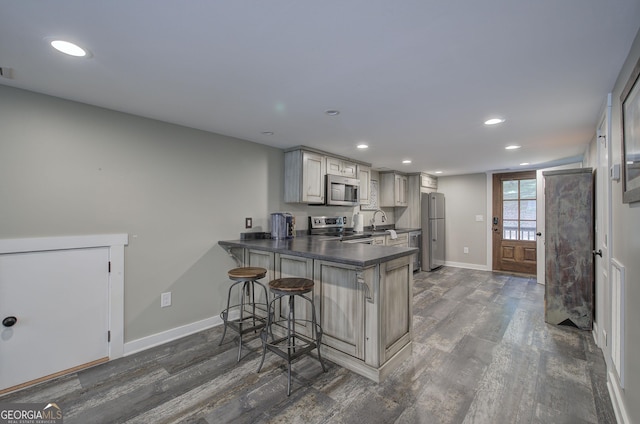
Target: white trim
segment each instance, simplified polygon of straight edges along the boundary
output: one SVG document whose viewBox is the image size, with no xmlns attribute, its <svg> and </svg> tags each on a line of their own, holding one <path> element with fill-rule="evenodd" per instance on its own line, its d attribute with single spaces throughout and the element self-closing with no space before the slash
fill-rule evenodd
<svg viewBox="0 0 640 424">
<path fill-rule="evenodd" d="M 124 356 L 128 356 L 169 342 L 217 326 L 222 325 L 222 320 L 219 315 L 181 326 L 125 343 L 124 346 Z"/>
<path fill-rule="evenodd" d="M 469 269 L 485 271 L 491 271 L 487 265 L 478 264 L 464 263 L 459 262 L 445 261 L 445 266 L 446 266 Z"/>
<path fill-rule="evenodd" d="M 41 251 L 71 249 L 112 246 L 121 246 L 128 245 L 128 234 L 105 234 L 103 235 L 66 236 L 56 237 L 32 238 L 8 239 L 0 239 L 0 254 L 13 253 L 19 253 Z"/>
<path fill-rule="evenodd" d="M 486 266 L 487 270 L 492 270 L 493 262 L 493 192 L 493 178 L 494 172 L 489 172 L 485 175 L 487 176 L 486 184 L 487 188 L 486 211 L 487 220 L 486 235 Z"/>
<path fill-rule="evenodd" d="M 629 416 L 625 408 L 623 401 L 623 397 L 619 387 L 615 382 L 616 376 L 612 372 L 608 372 L 607 384 L 608 390 L 610 396 L 616 419 L 618 424 L 627 424 L 632 422 L 629 418 Z"/>
</svg>

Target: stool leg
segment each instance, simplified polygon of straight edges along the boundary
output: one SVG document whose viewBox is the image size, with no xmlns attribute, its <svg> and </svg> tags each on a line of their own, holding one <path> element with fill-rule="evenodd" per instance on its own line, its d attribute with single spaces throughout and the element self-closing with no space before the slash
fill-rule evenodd
<svg viewBox="0 0 640 424">
<path fill-rule="evenodd" d="M 277 298 L 275 298 L 267 304 L 267 325 L 263 329 L 260 336 L 262 341 L 263 347 L 262 358 L 256 373 L 259 373 L 263 365 L 266 355 L 268 334 L 271 328 L 272 321 L 271 317 L 272 317 L 271 309 L 272 305 L 276 302 Z M 273 340 L 273 333 L 272 338 Z"/>
<path fill-rule="evenodd" d="M 230 300 L 232 292 L 233 287 L 238 284 L 238 282 L 234 282 L 229 288 L 228 292 L 228 296 L 226 308 L 221 314 L 221 318 L 223 319 L 224 325 L 223 334 L 219 344 L 220 345 L 222 344 L 226 334 L 227 330 L 227 325 L 229 310 L 230 304 Z"/>
<path fill-rule="evenodd" d="M 288 331 L 287 332 L 288 354 L 287 363 L 288 361 L 288 375 L 287 396 L 290 396 L 291 392 L 291 360 L 292 350 L 294 354 L 295 352 L 295 296 L 289 296 L 289 310 L 287 324 Z"/>
<path fill-rule="evenodd" d="M 245 295 L 248 295 L 249 285 L 250 281 L 245 281 L 242 288 L 241 292 L 240 315 L 240 320 L 238 325 L 239 329 L 239 341 L 238 356 L 237 361 L 239 362 L 241 360 L 241 356 L 243 341 L 242 333 L 243 329 L 244 310 L 245 302 Z"/>
<path fill-rule="evenodd" d="M 317 325 L 315 306 L 312 299 L 306 298 L 310 301 L 312 308 L 312 338 L 315 333 L 315 337 L 317 345 L 318 358 L 324 372 L 327 372 L 327 369 L 321 357 L 320 348 L 322 336 L 322 330 L 321 326 Z"/>
</svg>

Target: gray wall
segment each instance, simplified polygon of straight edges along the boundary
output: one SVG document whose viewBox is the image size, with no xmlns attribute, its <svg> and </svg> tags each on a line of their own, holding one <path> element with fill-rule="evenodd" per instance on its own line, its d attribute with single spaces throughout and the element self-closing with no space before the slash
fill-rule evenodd
<svg viewBox="0 0 640 424">
<path fill-rule="evenodd" d="M 227 289 L 226 270 L 236 265 L 216 243 L 222 239 L 237 239 L 244 226 L 244 217 L 253 217 L 255 226 L 269 230 L 268 213 L 281 209 L 283 166 L 283 151 L 249 142 L 67 101 L 0 85 L 0 228 L 0 238 L 12 238 L 111 233 L 129 233 L 130 244 L 125 250 L 125 342 L 218 315 Z M 160 293 L 172 291 L 173 307 L 160 309 Z"/>
<path fill-rule="evenodd" d="M 466 264 L 472 267 L 477 264 L 479 268 L 492 267 L 487 262 L 487 178 L 486 174 L 471 174 L 447 177 L 438 177 L 438 191 L 445 194 L 445 212 L 446 220 L 445 225 L 446 237 L 445 254 L 447 263 Z M 480 215 L 484 218 L 482 222 L 475 221 L 476 215 Z M 469 247 L 469 254 L 464 254 L 464 247 Z"/>
</svg>

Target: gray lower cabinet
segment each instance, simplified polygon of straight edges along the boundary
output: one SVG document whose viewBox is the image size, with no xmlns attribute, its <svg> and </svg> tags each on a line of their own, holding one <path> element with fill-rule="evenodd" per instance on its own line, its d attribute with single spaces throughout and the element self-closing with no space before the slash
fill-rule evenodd
<svg viewBox="0 0 640 424">
<path fill-rule="evenodd" d="M 324 261 L 315 261 L 314 268 L 315 279 L 321 282 L 315 293 L 319 296 L 321 323 L 323 331 L 323 343 L 340 351 L 359 359 L 364 359 L 364 318 L 365 286 L 359 281 L 355 267 Z"/>
<path fill-rule="evenodd" d="M 412 297 L 413 285 L 412 256 L 409 255 L 368 266 L 364 268 L 320 259 L 315 260 L 299 256 L 245 248 L 243 253 L 235 252 L 234 257 L 243 258 L 245 266 L 261 266 L 269 270 L 265 283 L 274 278 L 293 277 L 312 278 L 315 284 L 313 292 L 308 294 L 313 298 L 317 316 L 323 330 L 322 349 L 323 357 L 377 382 L 381 381 L 411 355 L 412 345 Z M 311 320 L 311 306 L 306 302 L 296 299 L 296 317 Z M 311 328 L 308 322 L 303 322 L 295 328 L 304 334 L 310 335 Z M 278 305 L 279 319 L 287 317 L 288 306 L 283 303 Z"/>
</svg>

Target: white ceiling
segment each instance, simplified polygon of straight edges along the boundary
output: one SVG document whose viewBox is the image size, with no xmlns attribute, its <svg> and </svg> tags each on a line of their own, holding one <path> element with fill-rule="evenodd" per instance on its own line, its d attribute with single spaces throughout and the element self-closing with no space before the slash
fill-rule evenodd
<svg viewBox="0 0 640 424">
<path fill-rule="evenodd" d="M 375 167 L 449 175 L 517 168 L 522 161 L 537 167 L 581 157 L 594 134 L 607 93 L 611 91 L 640 25 L 640 0 L 541 0 L 529 1 L 327 0 L 323 1 L 277 0 L 186 0 L 84 0 L 70 1 L 0 0 L 0 66 L 13 69 L 13 79 L 0 78 L 3 84 L 283 148 L 305 145 L 372 163 Z M 58 37 L 81 44 L 93 53 L 90 59 L 73 58 L 52 50 L 44 38 Z M 503 116 L 507 121 L 498 127 L 485 127 L 482 121 L 495 115 Z M 357 151 L 355 144 L 365 141 L 371 146 L 367 151 Z M 519 151 L 504 151 L 507 144 L 521 144 Z M 324 111 L 337 108 L 341 114 L 330 118 Z M 400 164 L 403 159 L 412 159 L 411 165 Z"/>
</svg>

